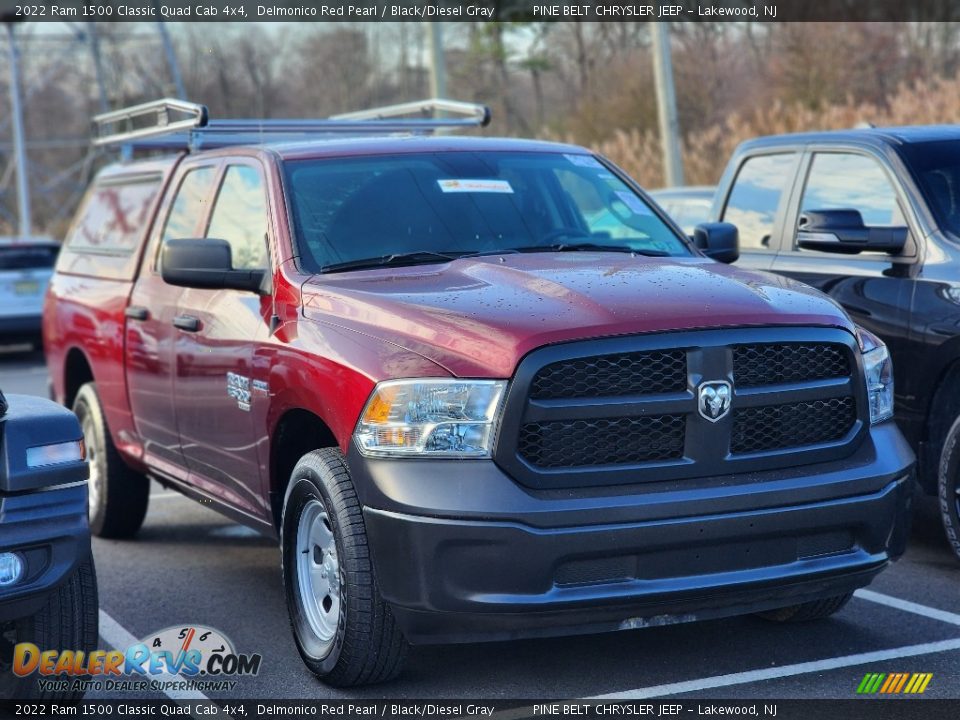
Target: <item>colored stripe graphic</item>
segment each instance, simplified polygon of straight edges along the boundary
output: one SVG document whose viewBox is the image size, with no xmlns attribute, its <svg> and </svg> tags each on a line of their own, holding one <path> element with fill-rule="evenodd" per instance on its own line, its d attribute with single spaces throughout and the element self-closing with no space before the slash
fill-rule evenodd
<svg viewBox="0 0 960 720">
<path fill-rule="evenodd" d="M 923 694 L 933 678 L 933 673 L 867 673 L 863 678 L 856 691 L 857 694 Z"/>
</svg>

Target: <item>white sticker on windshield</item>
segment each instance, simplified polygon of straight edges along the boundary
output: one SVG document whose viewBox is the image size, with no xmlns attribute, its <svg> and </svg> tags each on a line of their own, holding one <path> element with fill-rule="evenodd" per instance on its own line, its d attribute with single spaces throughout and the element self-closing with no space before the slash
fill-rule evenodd
<svg viewBox="0 0 960 720">
<path fill-rule="evenodd" d="M 512 194 L 513 190 L 509 182 L 505 180 L 489 179 L 441 179 L 437 181 L 443 193 L 505 193 Z"/>
<path fill-rule="evenodd" d="M 634 213 L 640 215 L 653 215 L 652 211 L 647 206 L 640 198 L 629 192 L 623 191 L 616 191 L 617 197 Z"/>
<path fill-rule="evenodd" d="M 607 169 L 594 157 L 590 155 L 568 154 L 563 155 L 568 161 L 577 166 L 603 170 Z"/>
</svg>

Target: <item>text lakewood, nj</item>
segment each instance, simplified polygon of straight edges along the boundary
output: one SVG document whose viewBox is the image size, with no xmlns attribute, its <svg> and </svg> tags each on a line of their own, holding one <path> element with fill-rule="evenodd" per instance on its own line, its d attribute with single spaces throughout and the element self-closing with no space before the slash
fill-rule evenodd
<svg viewBox="0 0 960 720">
<path fill-rule="evenodd" d="M 777 6 L 773 4 L 757 4 L 750 6 L 730 6 L 698 5 L 692 8 L 681 5 L 643 5 L 631 4 L 599 3 L 594 5 L 588 4 L 575 5 L 571 4 L 533 5 L 532 10 L 533 17 L 548 18 L 593 18 L 600 19 L 640 17 L 649 18 L 719 18 L 754 17 L 777 18 Z"/>
</svg>

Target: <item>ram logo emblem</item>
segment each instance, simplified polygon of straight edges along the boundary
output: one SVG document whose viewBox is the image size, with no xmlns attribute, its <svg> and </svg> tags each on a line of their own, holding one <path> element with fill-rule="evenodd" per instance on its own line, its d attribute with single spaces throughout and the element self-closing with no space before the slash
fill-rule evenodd
<svg viewBox="0 0 960 720">
<path fill-rule="evenodd" d="M 716 422 L 728 414 L 731 406 L 732 396 L 732 391 L 730 383 L 723 381 L 703 382 L 698 389 L 698 406 L 701 416 L 711 422 Z"/>
</svg>

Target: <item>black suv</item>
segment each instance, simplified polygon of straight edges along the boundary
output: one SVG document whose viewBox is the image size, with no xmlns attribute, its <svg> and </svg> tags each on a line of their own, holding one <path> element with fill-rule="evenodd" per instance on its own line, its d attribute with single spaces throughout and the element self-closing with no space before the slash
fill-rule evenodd
<svg viewBox="0 0 960 720">
<path fill-rule="evenodd" d="M 928 493 L 938 493 L 945 531 L 953 550 L 960 558 L 960 126 L 866 128 L 861 129 L 764 137 L 741 144 L 728 165 L 715 196 L 712 217 L 739 226 L 742 265 L 790 276 L 824 291 L 842 305 L 857 323 L 883 338 L 894 358 L 897 421 L 920 458 L 919 482 Z"/>
<path fill-rule="evenodd" d="M 82 692 L 47 691 L 39 686 L 37 672 L 20 677 L 14 672 L 14 652 L 18 643 L 32 643 L 40 649 L 82 651 L 87 655 L 98 646 L 98 603 L 87 516 L 87 466 L 80 425 L 73 413 L 46 399 L 11 395 L 9 405 L 0 392 L 0 700 L 39 698 L 71 699 L 82 696 Z"/>
</svg>

